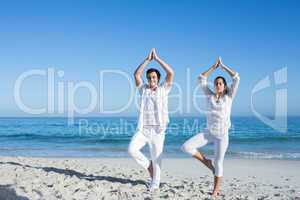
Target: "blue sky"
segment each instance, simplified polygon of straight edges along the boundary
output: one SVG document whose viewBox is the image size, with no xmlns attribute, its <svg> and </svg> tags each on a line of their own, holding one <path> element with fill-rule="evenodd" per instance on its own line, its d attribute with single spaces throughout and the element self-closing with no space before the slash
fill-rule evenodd
<svg viewBox="0 0 300 200">
<path fill-rule="evenodd" d="M 288 115 L 300 115 L 300 109 L 298 102 L 300 98 L 297 81 L 299 75 L 300 29 L 299 25 L 300 17 L 298 10 L 300 5 L 299 1 L 154 1 L 32 1 L 2 1 L 0 8 L 0 49 L 1 89 L 0 108 L 1 116 L 22 116 L 27 115 L 19 109 L 14 100 L 14 84 L 18 76 L 25 71 L 32 69 L 38 69 L 45 70 L 50 67 L 64 71 L 64 77 L 55 79 L 62 82 L 87 80 L 98 86 L 99 79 L 98 72 L 106 69 L 121 70 L 131 75 L 137 66 L 145 57 L 152 47 L 156 48 L 159 55 L 175 69 L 175 80 L 182 88 L 182 111 L 173 115 L 199 115 L 193 107 L 186 109 L 190 101 L 188 90 L 195 88 L 197 83 L 196 78 L 198 74 L 209 67 L 219 55 L 223 58 L 223 62 L 240 73 L 241 77 L 240 87 L 233 106 L 233 115 L 252 115 L 250 104 L 251 91 L 258 81 L 284 67 L 288 67 L 288 84 L 281 86 L 272 85 L 255 96 L 255 105 L 258 111 L 266 115 L 272 115 L 274 111 L 274 95 L 277 88 L 288 88 Z M 115 108 L 126 103 L 131 94 L 128 85 L 122 77 L 108 76 L 105 79 L 105 108 Z M 35 107 L 45 106 L 47 97 L 45 77 L 36 77 L 24 83 L 22 90 L 22 95 L 26 104 Z M 77 92 L 76 103 L 80 106 L 85 107 L 89 103 L 88 92 L 83 89 Z M 136 115 L 136 108 L 132 105 L 118 115 Z M 191 81 L 190 86 L 186 84 L 186 71 L 188 67 L 190 71 Z M 170 109 L 178 108 L 178 101 L 170 99 Z M 212 75 L 211 80 L 218 74 L 223 74 L 230 83 L 228 75 L 220 70 Z M 96 110 L 88 115 L 102 115 Z M 149 66 L 159 67 L 157 63 L 153 62 Z M 172 94 L 179 92 L 174 88 Z"/>
</svg>

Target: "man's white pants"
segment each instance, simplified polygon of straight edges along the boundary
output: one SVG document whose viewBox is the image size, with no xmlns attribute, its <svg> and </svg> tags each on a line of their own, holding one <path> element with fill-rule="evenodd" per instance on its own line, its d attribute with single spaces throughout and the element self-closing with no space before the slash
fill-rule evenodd
<svg viewBox="0 0 300 200">
<path fill-rule="evenodd" d="M 160 183 L 161 167 L 161 161 L 165 136 L 165 128 L 162 128 L 158 126 L 145 126 L 142 131 L 140 131 L 136 132 L 134 136 L 133 136 L 129 145 L 128 151 L 129 153 L 134 159 L 137 163 L 147 170 L 150 164 L 150 160 L 141 152 L 141 149 L 147 144 L 149 145 L 151 160 L 152 160 L 153 172 L 152 186 L 157 186 L 158 188 Z"/>
<path fill-rule="evenodd" d="M 216 137 L 212 135 L 207 131 L 202 132 L 204 133 L 199 133 L 194 136 L 185 142 L 181 147 L 183 151 L 193 156 L 197 153 L 197 148 L 203 147 L 204 146 L 210 143 L 214 143 L 214 152 L 215 156 L 213 164 L 215 169 L 215 176 L 219 177 L 223 176 L 223 166 L 224 158 L 228 145 L 229 140 L 228 138 L 228 134 L 225 135 L 220 138 Z"/>
</svg>

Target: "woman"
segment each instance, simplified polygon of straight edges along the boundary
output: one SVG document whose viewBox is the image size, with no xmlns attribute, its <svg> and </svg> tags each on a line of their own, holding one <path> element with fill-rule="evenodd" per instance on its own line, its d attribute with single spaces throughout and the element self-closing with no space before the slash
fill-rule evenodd
<svg viewBox="0 0 300 200">
<path fill-rule="evenodd" d="M 159 189 L 160 181 L 161 159 L 162 154 L 166 128 L 169 121 L 168 110 L 168 94 L 170 91 L 174 73 L 171 67 L 167 64 L 159 57 L 154 49 L 152 49 L 149 55 L 137 69 L 134 74 L 136 85 L 139 90 L 141 98 L 140 109 L 137 131 L 131 140 L 128 150 L 129 154 L 135 159 L 137 163 L 147 170 L 150 174 L 151 179 L 150 190 Z M 152 68 L 147 70 L 146 74 L 148 82 L 148 84 L 143 84 L 142 75 L 145 67 L 152 60 L 156 60 L 166 72 L 166 78 L 164 83 L 160 85 L 159 83 L 160 79 L 160 72 L 156 69 Z M 151 160 L 149 160 L 142 154 L 141 149 L 147 144 L 149 145 Z"/>
<path fill-rule="evenodd" d="M 206 125 L 207 126 L 202 132 L 197 134 L 185 142 L 182 146 L 182 150 L 200 161 L 212 171 L 215 175 L 214 180 L 214 188 L 212 194 L 215 197 L 220 195 L 220 191 L 221 179 L 223 175 L 223 162 L 226 150 L 227 150 L 229 138 L 228 134 L 228 130 L 231 126 L 230 117 L 233 98 L 234 98 L 237 91 L 240 79 L 239 74 L 223 64 L 220 58 L 218 58 L 215 64 L 211 66 L 208 70 L 202 73 L 198 78 L 202 89 L 206 97 L 207 105 L 208 107 L 206 115 L 207 120 Z M 233 81 L 232 85 L 228 88 L 225 78 L 221 76 L 216 77 L 214 80 L 215 92 L 211 91 L 208 87 L 207 82 L 207 78 L 213 71 L 220 66 L 232 77 Z M 197 147 L 198 148 L 202 147 L 210 143 L 214 143 L 214 149 L 215 157 L 213 162 L 205 157 L 203 153 L 197 151 Z"/>
</svg>

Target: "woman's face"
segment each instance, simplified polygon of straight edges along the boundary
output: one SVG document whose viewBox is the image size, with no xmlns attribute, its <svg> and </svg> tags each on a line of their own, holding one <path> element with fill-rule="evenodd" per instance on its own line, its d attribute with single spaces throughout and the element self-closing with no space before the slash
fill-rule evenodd
<svg viewBox="0 0 300 200">
<path fill-rule="evenodd" d="M 215 92 L 218 94 L 222 94 L 224 92 L 225 88 L 224 82 L 223 82 L 222 78 L 219 78 L 215 80 Z"/>
<path fill-rule="evenodd" d="M 158 84 L 158 78 L 156 72 L 152 72 L 148 74 L 147 73 L 148 86 L 149 84 L 150 88 L 155 88 Z"/>
</svg>

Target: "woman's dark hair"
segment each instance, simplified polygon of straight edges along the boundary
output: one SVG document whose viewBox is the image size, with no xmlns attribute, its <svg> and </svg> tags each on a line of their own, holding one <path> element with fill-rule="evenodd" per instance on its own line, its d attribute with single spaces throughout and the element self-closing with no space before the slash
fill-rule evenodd
<svg viewBox="0 0 300 200">
<path fill-rule="evenodd" d="M 157 69 L 153 68 L 151 68 L 147 70 L 146 75 L 148 79 L 148 75 L 153 72 L 155 72 L 157 74 L 158 80 L 159 82 L 161 74 L 160 73 Z"/>
<path fill-rule="evenodd" d="M 226 79 L 222 76 L 217 76 L 214 80 L 214 86 L 216 83 L 217 79 L 222 79 L 224 86 L 224 90 L 225 90 L 224 94 L 227 94 L 228 93 L 228 89 Z"/>
</svg>

